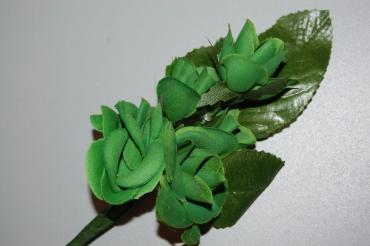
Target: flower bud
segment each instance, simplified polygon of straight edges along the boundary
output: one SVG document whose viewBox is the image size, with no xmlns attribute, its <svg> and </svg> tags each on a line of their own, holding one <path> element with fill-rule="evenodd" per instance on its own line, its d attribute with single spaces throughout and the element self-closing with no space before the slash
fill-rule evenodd
<svg viewBox="0 0 370 246">
<path fill-rule="evenodd" d="M 173 63 L 166 68 L 166 77 L 159 81 L 157 87 L 157 93 L 159 102 L 162 106 L 165 113 L 169 120 L 175 122 L 189 116 L 194 113 L 199 102 L 202 94 L 208 91 L 210 87 L 214 85 L 219 79 L 215 70 L 210 67 L 203 67 L 197 68 L 188 58 L 178 58 L 173 61 Z"/>
<path fill-rule="evenodd" d="M 284 48 L 284 42 L 277 38 L 270 38 L 266 40 L 259 46 L 259 41 L 253 23 L 249 20 L 247 20 L 240 33 L 235 44 L 234 45 L 230 27 L 226 37 L 224 40 L 223 45 L 218 56 L 220 67 L 220 75 L 223 81 L 225 81 L 229 89 L 235 92 L 240 93 L 247 92 L 257 85 L 263 85 L 267 83 L 269 78 L 275 71 L 279 65 L 284 59 L 285 55 Z"/>
</svg>

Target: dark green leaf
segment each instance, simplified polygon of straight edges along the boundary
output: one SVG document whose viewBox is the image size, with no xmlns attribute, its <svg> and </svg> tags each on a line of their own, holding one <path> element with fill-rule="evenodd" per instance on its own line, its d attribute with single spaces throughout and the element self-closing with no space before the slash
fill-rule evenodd
<svg viewBox="0 0 370 246">
<path fill-rule="evenodd" d="M 219 39 L 214 45 L 211 45 L 207 47 L 202 47 L 195 49 L 188 53 L 187 53 L 185 57 L 191 60 L 197 67 L 200 66 L 209 66 L 214 68 L 217 69 L 216 65 L 217 59 L 217 55 L 219 52 L 222 46 L 223 39 Z"/>
<path fill-rule="evenodd" d="M 329 61 L 332 42 L 332 34 L 331 19 L 327 10 L 307 10 L 285 16 L 279 19 L 275 25 L 259 36 L 261 41 L 269 37 L 276 37 L 285 41 L 288 62 L 279 72 L 276 76 L 278 77 L 294 79 L 300 82 L 287 92 L 278 100 L 271 103 L 242 110 L 239 120 L 241 124 L 251 129 L 255 134 L 258 139 L 264 139 L 283 129 L 293 122 L 305 108 L 312 98 L 324 76 Z"/>
<path fill-rule="evenodd" d="M 228 194 L 226 202 L 220 215 L 216 220 L 214 224 L 215 228 L 222 228 L 229 227 L 235 224 L 248 208 L 272 181 L 275 176 L 282 167 L 283 165 L 283 161 L 273 155 L 268 153 L 245 149 L 236 151 L 224 159 L 225 171 L 226 178 L 228 181 Z"/>
<path fill-rule="evenodd" d="M 282 78 L 280 79 L 275 79 L 270 82 L 266 85 L 250 91 L 242 96 L 242 100 L 257 101 L 266 100 L 271 98 L 277 95 L 282 92 L 287 86 L 290 82 L 292 80 L 290 80 L 286 78 Z"/>
</svg>

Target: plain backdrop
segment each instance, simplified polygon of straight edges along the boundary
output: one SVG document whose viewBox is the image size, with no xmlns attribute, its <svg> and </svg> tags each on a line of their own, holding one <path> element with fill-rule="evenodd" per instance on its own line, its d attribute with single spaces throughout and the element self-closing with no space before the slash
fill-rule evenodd
<svg viewBox="0 0 370 246">
<path fill-rule="evenodd" d="M 90 0 L 58 1 L 0 0 L 0 136 L 0 245 L 65 245 L 96 213 L 87 185 L 84 167 L 85 153 L 92 139 L 88 115 L 98 112 L 100 104 L 113 105 L 122 98 L 136 103 L 143 97 L 155 104 L 155 84 L 163 75 L 165 66 L 176 56 L 182 56 L 188 51 L 224 36 L 229 22 L 236 34 L 246 19 L 251 18 L 260 32 L 272 25 L 278 17 L 299 10 L 317 8 L 330 10 L 333 22 L 334 38 L 331 60 L 324 80 L 314 99 L 302 116 L 289 128 L 265 141 L 258 143 L 257 149 L 272 152 L 285 160 L 286 164 L 274 181 L 233 228 L 222 230 L 211 229 L 201 240 L 201 245 L 293 246 L 297 245 L 326 246 L 348 245 L 365 246 L 370 245 L 370 0 L 348 0 L 236 1 L 164 1 L 94 1 Z M 153 205 L 150 199 L 146 199 L 143 206 L 127 224 L 117 227 L 96 241 L 93 245 L 169 245 L 174 235 L 157 223 L 154 212 L 145 212 Z"/>
</svg>

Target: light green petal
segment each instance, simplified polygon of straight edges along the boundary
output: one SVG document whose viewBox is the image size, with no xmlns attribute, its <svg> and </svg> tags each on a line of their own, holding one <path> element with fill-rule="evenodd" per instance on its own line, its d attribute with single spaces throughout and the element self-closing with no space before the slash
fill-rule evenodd
<svg viewBox="0 0 370 246">
<path fill-rule="evenodd" d="M 222 211 L 224 205 L 226 201 L 228 194 L 226 186 L 227 186 L 225 182 L 225 186 L 222 188 L 226 188 L 225 189 L 218 192 L 214 194 L 213 193 L 214 202 L 212 205 L 212 209 L 214 214 L 213 215 L 214 218 L 218 216 Z"/>
<path fill-rule="evenodd" d="M 190 145 L 184 146 L 178 149 L 176 157 L 176 166 L 180 166 L 183 162 L 190 154 L 193 149 L 194 149 L 194 145 L 192 144 L 188 144 Z"/>
<path fill-rule="evenodd" d="M 135 194 L 135 199 L 139 199 L 139 198 L 147 193 L 148 193 L 154 190 L 154 189 L 157 185 L 158 184 L 161 177 L 163 173 L 164 165 L 161 165 L 163 166 L 159 168 L 157 172 L 158 173 L 154 175 L 149 182 L 142 186 L 138 188 L 138 191 L 136 195 Z"/>
<path fill-rule="evenodd" d="M 101 181 L 104 169 L 104 160 L 103 153 L 104 145 L 104 141 L 103 139 L 99 139 L 91 144 L 87 152 L 85 165 L 86 169 L 86 173 L 89 185 L 90 185 L 91 190 L 95 196 L 99 199 L 103 199 L 102 196 L 101 185 Z"/>
<path fill-rule="evenodd" d="M 128 112 L 132 117 L 136 119 L 138 114 L 138 109 L 136 105 L 130 102 L 122 100 L 123 101 L 119 101 L 115 106 L 116 110 L 117 108 L 117 111 L 120 106 L 118 105 L 125 104 L 126 107 Z"/>
<path fill-rule="evenodd" d="M 116 179 L 118 171 L 120 160 L 121 155 L 126 142 L 128 138 L 128 135 L 126 130 L 122 128 L 113 131 L 109 134 L 105 141 L 104 150 L 104 161 L 106 173 L 110 182 L 113 191 L 119 191 L 120 189 L 116 184 Z"/>
<path fill-rule="evenodd" d="M 118 115 L 110 108 L 106 106 L 101 106 L 102 116 L 103 119 L 102 124 L 103 136 L 106 137 L 114 130 L 117 128 L 118 122 Z"/>
<path fill-rule="evenodd" d="M 181 166 L 181 169 L 191 175 L 195 175 L 195 174 L 200 167 L 206 159 L 207 159 L 214 155 L 215 154 L 211 151 L 204 149 L 200 149 L 196 148 L 198 149 L 194 149 L 190 155 L 184 160 Z"/>
<path fill-rule="evenodd" d="M 136 120 L 140 128 L 141 127 L 143 126 L 143 125 L 150 116 L 151 107 L 149 103 L 144 99 L 142 98 L 138 111 L 137 115 Z"/>
<path fill-rule="evenodd" d="M 135 188 L 143 185 L 156 175 L 161 168 L 163 168 L 163 143 L 159 141 L 155 141 L 151 146 L 148 153 L 144 158 L 140 166 L 139 166 L 127 175 L 122 176 L 118 176 L 116 182 L 119 186 L 126 188 Z"/>
<path fill-rule="evenodd" d="M 166 173 L 167 181 L 172 182 L 174 175 L 176 167 L 176 149 L 177 149 L 174 129 L 171 123 L 167 120 L 166 119 L 163 132 L 164 150 L 164 160 Z"/>
<path fill-rule="evenodd" d="M 183 172 L 181 168 L 179 167 L 177 167 L 175 171 L 174 177 L 173 181 L 171 185 L 171 188 L 176 195 L 179 200 L 184 201 L 186 200 L 185 191 L 183 181 Z"/>
<path fill-rule="evenodd" d="M 225 182 L 225 174 L 222 161 L 219 157 L 214 157 L 210 159 L 200 168 L 201 169 L 197 172 L 196 176 L 200 177 L 202 180 L 206 182 L 208 186 L 212 189 Z"/>
<path fill-rule="evenodd" d="M 215 69 L 214 69 L 210 67 L 205 67 L 200 74 L 200 75 L 196 81 L 195 80 L 195 85 L 194 89 L 196 90 L 199 95 L 201 95 L 209 90 L 211 86 L 215 85 L 220 79 L 219 79 Z"/>
<path fill-rule="evenodd" d="M 248 128 L 241 126 L 239 128 L 240 132 L 235 135 L 237 138 L 239 143 L 241 144 L 250 145 L 254 145 L 256 142 L 256 138 L 252 131 Z"/>
<path fill-rule="evenodd" d="M 195 147 L 202 149 L 206 149 L 212 151 L 216 154 L 220 155 L 229 153 L 236 149 L 238 145 L 237 140 L 233 135 L 222 130 L 213 128 L 199 127 L 183 127 L 176 132 L 176 140 L 178 145 L 181 146 L 191 141 Z"/>
<path fill-rule="evenodd" d="M 192 61 L 191 61 L 187 58 L 176 58 L 166 69 L 166 77 L 169 77 L 174 78 L 185 84 L 191 88 L 194 88 L 194 83 L 198 77 L 198 75 L 196 67 Z"/>
<path fill-rule="evenodd" d="M 213 200 L 212 196 L 212 192 L 209 186 L 200 178 L 196 176 L 193 176 L 184 172 L 183 171 L 182 179 L 184 187 L 186 197 L 194 201 L 208 203 L 208 204 L 212 204 Z"/>
<path fill-rule="evenodd" d="M 121 119 L 123 122 L 126 129 L 127 129 L 130 136 L 139 149 L 142 155 L 146 154 L 145 153 L 145 150 L 144 143 L 141 130 L 135 119 L 135 117 L 131 114 L 130 113 L 131 104 L 125 101 L 122 101 L 117 104 L 117 108 L 119 112 Z"/>
<path fill-rule="evenodd" d="M 90 122 L 93 128 L 97 131 L 102 132 L 103 130 L 103 119 L 102 115 L 91 115 L 90 118 Z"/>
<path fill-rule="evenodd" d="M 191 115 L 196 109 L 196 107 L 200 100 L 200 95 L 194 90 L 188 86 L 184 84 L 178 80 L 173 78 L 164 78 L 158 82 L 157 91 L 158 98 L 164 112 L 170 121 L 174 122 L 183 119 Z"/>
<path fill-rule="evenodd" d="M 263 43 L 255 52 L 251 58 L 253 60 L 262 65 L 266 64 L 271 58 L 284 49 L 284 42 L 281 40 L 277 38 L 270 38 L 263 42 Z"/>
<path fill-rule="evenodd" d="M 103 171 L 102 181 L 101 179 L 102 194 L 104 201 L 105 201 L 110 204 L 115 205 L 123 204 L 124 203 L 134 199 L 135 194 L 137 193 L 137 189 L 131 189 L 121 190 L 116 192 L 111 189 L 111 186 L 108 178 L 105 171 L 104 173 Z"/>
<path fill-rule="evenodd" d="M 158 220 L 174 228 L 186 228 L 188 227 L 193 223 L 188 219 L 186 211 L 174 193 L 170 188 L 166 181 L 162 180 L 161 183 L 161 187 L 158 193 L 156 203 L 156 213 Z"/>
<path fill-rule="evenodd" d="M 212 210 L 212 206 L 208 204 L 203 204 L 195 203 L 188 201 L 187 201 L 183 203 L 183 204 L 189 218 L 193 223 L 199 224 L 203 224 L 208 222 L 214 218 L 214 211 Z"/>
<path fill-rule="evenodd" d="M 260 65 L 254 61 L 245 58 L 240 55 L 235 54 L 227 56 L 223 60 L 221 66 L 221 73 L 222 77 L 226 82 L 229 89 L 235 92 L 245 92 L 249 90 L 257 83 L 263 83 L 268 79 L 266 70 Z"/>
<path fill-rule="evenodd" d="M 128 167 L 123 158 L 122 160 L 121 158 L 118 171 L 117 176 L 122 175 L 126 175 L 130 173 L 131 171 Z"/>
<path fill-rule="evenodd" d="M 132 170 L 136 169 L 140 164 L 142 162 L 142 158 L 141 154 L 139 150 L 132 140 L 133 139 L 128 139 L 123 151 L 123 157 L 129 169 Z"/>
<path fill-rule="evenodd" d="M 285 58 L 286 51 L 280 51 L 274 56 L 266 63 L 265 62 L 264 68 L 266 69 L 268 76 L 274 75 L 273 74 L 278 67 Z"/>
<path fill-rule="evenodd" d="M 163 126 L 163 122 L 162 109 L 160 104 L 158 104 L 152 111 L 151 117 L 150 130 L 150 143 L 151 143 L 157 139 L 160 135 Z"/>
<path fill-rule="evenodd" d="M 237 121 L 237 117 L 236 119 L 232 116 L 228 114 L 221 119 L 222 120 L 220 124 L 216 127 L 227 132 L 231 133 L 239 127 L 240 125 Z"/>
<path fill-rule="evenodd" d="M 150 119 L 149 119 L 144 123 L 143 130 L 143 136 L 144 146 L 146 150 L 149 149 L 150 143 Z"/>
<path fill-rule="evenodd" d="M 254 24 L 249 20 L 247 20 L 239 34 L 239 35 L 236 41 L 235 46 L 236 53 L 237 53 L 245 57 L 248 57 L 252 55 L 257 47 L 259 42 L 258 39 Z"/>
<path fill-rule="evenodd" d="M 228 28 L 228 32 L 226 37 L 223 42 L 223 45 L 219 54 L 219 59 L 220 61 L 225 57 L 228 55 L 235 53 L 234 42 L 232 35 L 231 29 L 229 24 Z"/>
</svg>

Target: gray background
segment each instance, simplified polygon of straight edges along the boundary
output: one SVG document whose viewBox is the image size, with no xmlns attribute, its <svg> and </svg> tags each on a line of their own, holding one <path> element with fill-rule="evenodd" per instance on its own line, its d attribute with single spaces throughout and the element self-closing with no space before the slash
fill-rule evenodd
<svg viewBox="0 0 370 246">
<path fill-rule="evenodd" d="M 162 77 L 165 66 L 175 56 L 181 56 L 191 49 L 208 43 L 207 38 L 213 41 L 226 33 L 228 22 L 237 33 L 248 16 L 254 21 L 258 30 L 262 31 L 274 23 L 278 17 L 297 10 L 316 8 L 330 9 L 334 26 L 334 45 L 329 68 L 321 87 L 306 111 L 289 129 L 257 145 L 257 149 L 272 152 L 286 161 L 286 165 L 271 185 L 232 229 L 212 230 L 202 237 L 202 245 L 369 245 L 370 239 L 370 47 L 370 1 L 327 1 L 321 0 L 261 1 L 56 1 L 0 1 L 0 8 L 0 187 L 0 245 L 62 245 L 74 236 L 96 213 L 86 183 L 84 165 L 85 152 L 92 139 L 88 116 L 99 111 L 100 104 L 113 105 L 121 98 L 138 103 L 142 96 L 155 104 L 155 83 Z M 95 242 L 95 245 L 169 245 L 168 241 L 159 235 L 172 235 L 163 228 L 159 229 L 153 212 L 141 213 L 151 207 L 149 198 L 145 208 L 127 224 L 116 228 Z"/>
</svg>

